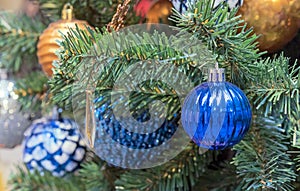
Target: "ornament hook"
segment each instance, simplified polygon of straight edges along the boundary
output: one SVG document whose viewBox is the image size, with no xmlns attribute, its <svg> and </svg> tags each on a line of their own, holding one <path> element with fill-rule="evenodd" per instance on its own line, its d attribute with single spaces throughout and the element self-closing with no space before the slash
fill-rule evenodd
<svg viewBox="0 0 300 191">
<path fill-rule="evenodd" d="M 215 67 L 216 68 L 213 68 L 209 69 L 208 80 L 208 82 L 224 82 L 225 80 L 225 69 L 223 68 L 219 68 L 219 66 L 218 62 L 216 62 Z"/>
<path fill-rule="evenodd" d="M 66 3 L 63 8 L 62 13 L 62 19 L 65 20 L 72 20 L 73 16 L 73 7 L 70 3 Z"/>
<path fill-rule="evenodd" d="M 62 118 L 62 112 L 63 112 L 62 108 L 59 108 L 55 105 L 52 110 L 52 119 L 55 120 L 61 120 Z"/>
<path fill-rule="evenodd" d="M 218 70 L 219 69 L 219 65 L 217 61 L 215 64 L 215 69 Z"/>
</svg>

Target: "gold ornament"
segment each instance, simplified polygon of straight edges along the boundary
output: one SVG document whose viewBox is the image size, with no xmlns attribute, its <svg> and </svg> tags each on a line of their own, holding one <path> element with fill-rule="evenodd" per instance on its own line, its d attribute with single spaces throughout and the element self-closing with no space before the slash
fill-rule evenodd
<svg viewBox="0 0 300 191">
<path fill-rule="evenodd" d="M 261 35 L 258 40 L 259 44 L 259 49 L 262 51 L 266 50 L 269 52 L 274 52 L 282 48 L 290 41 L 295 37 L 298 31 L 298 23 L 296 18 L 289 13 L 290 9 L 293 4 L 289 4 L 291 0 L 244 0 L 243 4 L 237 13 L 242 15 L 242 19 L 247 23 L 248 27 L 253 27 L 254 32 Z M 294 0 L 298 2 L 300 0 Z"/>
<path fill-rule="evenodd" d="M 289 2 L 289 6 L 286 8 L 289 10 L 287 10 L 290 15 L 295 17 L 300 20 L 300 1 L 298 0 L 290 0 Z"/>
<path fill-rule="evenodd" d="M 39 63 L 43 66 L 42 67 L 43 71 L 49 76 L 51 76 L 53 72 L 52 71 L 52 62 L 56 60 L 58 60 L 58 56 L 56 54 L 60 47 L 57 41 L 59 41 L 63 40 L 62 35 L 62 34 L 66 35 L 68 31 L 69 33 L 69 28 L 76 28 L 76 24 L 81 30 L 86 30 L 86 26 L 91 28 L 86 21 L 81 20 L 77 20 L 72 17 L 73 12 L 73 8 L 70 4 L 66 4 L 63 9 L 62 12 L 62 19 L 56 22 L 50 24 L 43 32 L 40 36 L 39 39 L 37 46 L 37 54 Z"/>
<path fill-rule="evenodd" d="M 153 4 L 153 5 L 150 9 L 146 14 L 146 18 L 148 23 L 168 23 L 168 17 L 171 15 L 173 6 L 172 2 L 171 2 L 168 0 L 160 0 Z"/>
</svg>

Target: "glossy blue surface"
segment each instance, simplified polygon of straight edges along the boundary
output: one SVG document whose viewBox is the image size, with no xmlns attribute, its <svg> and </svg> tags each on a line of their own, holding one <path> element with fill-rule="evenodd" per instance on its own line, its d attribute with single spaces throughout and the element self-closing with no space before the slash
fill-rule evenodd
<svg viewBox="0 0 300 191">
<path fill-rule="evenodd" d="M 84 158 L 86 150 L 86 147 L 77 129 L 76 124 L 73 120 L 69 119 L 52 120 L 46 119 L 40 119 L 32 124 L 32 125 L 25 134 L 25 138 L 23 142 L 24 147 L 23 156 L 23 160 L 27 167 L 30 171 L 37 170 L 40 172 L 46 170 L 50 172 L 55 176 L 63 176 L 68 172 L 72 172 L 77 169 Z"/>
<path fill-rule="evenodd" d="M 193 141 L 199 146 L 207 149 L 214 150 L 224 149 L 240 142 L 247 132 L 250 126 L 252 116 L 250 104 L 245 94 L 236 86 L 228 82 L 206 82 L 193 89 L 186 98 L 182 110 L 181 118 L 184 129 Z"/>
<path fill-rule="evenodd" d="M 97 119 L 97 131 L 100 132 L 103 130 L 110 135 L 111 139 L 120 144 L 129 148 L 136 149 L 149 149 L 160 145 L 167 141 L 173 136 L 176 131 L 178 127 L 179 115 L 174 113 L 174 117 L 170 120 L 164 120 L 163 124 L 159 127 L 157 127 L 153 124 L 155 126 L 149 128 L 156 129 L 155 131 L 148 131 L 152 133 L 139 133 L 131 132 L 121 125 L 115 117 L 109 102 L 100 107 L 95 109 L 95 115 Z M 141 113 L 136 116 L 136 120 L 139 122 L 143 122 L 149 120 L 150 117 L 147 109 L 143 110 L 138 113 Z M 103 98 L 101 97 L 97 99 L 94 101 L 96 102 L 100 101 Z M 97 141 L 101 142 L 101 140 L 96 140 L 95 146 L 97 145 Z"/>
</svg>

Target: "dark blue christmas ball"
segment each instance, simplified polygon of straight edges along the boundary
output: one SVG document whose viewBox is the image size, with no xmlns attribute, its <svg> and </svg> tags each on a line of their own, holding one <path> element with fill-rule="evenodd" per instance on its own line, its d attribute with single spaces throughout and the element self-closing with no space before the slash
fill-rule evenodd
<svg viewBox="0 0 300 191">
<path fill-rule="evenodd" d="M 47 171 L 51 172 L 55 176 L 64 176 L 67 172 L 71 172 L 75 171 L 79 167 L 85 156 L 86 151 L 86 147 L 80 135 L 75 122 L 70 119 L 63 118 L 58 120 L 48 119 L 41 119 L 34 122 L 31 126 L 25 133 L 25 138 L 23 142 L 24 147 L 23 154 L 23 160 L 27 167 L 31 171 L 37 170 L 40 172 Z"/>
<path fill-rule="evenodd" d="M 185 13 L 189 7 L 197 2 L 197 0 L 172 0 L 173 5 L 175 9 L 181 13 Z M 214 5 L 214 7 L 216 7 L 222 3 L 225 2 L 227 2 L 230 9 L 237 7 L 239 7 L 243 4 L 243 0 L 215 0 Z"/>
<path fill-rule="evenodd" d="M 215 150 L 224 149 L 240 142 L 243 137 L 244 137 L 250 126 L 252 115 L 251 108 L 248 99 L 241 89 L 234 85 L 228 82 L 205 82 L 192 90 L 186 98 L 182 110 L 181 118 L 183 127 L 192 140 L 199 146 L 211 150 Z"/>
<path fill-rule="evenodd" d="M 98 131 L 104 131 L 109 134 L 111 139 L 120 144 L 128 148 L 137 149 L 148 149 L 159 146 L 170 139 L 173 136 L 177 129 L 180 115 L 176 114 L 172 115 L 174 116 L 171 120 L 164 119 L 164 121 L 158 128 L 157 125 L 159 125 L 155 123 L 151 124 L 154 126 L 149 127 L 149 133 L 141 133 L 131 132 L 127 127 L 123 127 L 121 123 L 117 120 L 113 112 L 112 105 L 108 102 L 103 104 L 99 107 L 95 109 L 95 115 L 98 121 L 97 126 Z M 133 114 L 136 121 L 140 122 L 144 122 L 150 119 L 149 109 L 144 109 Z M 102 100 L 104 97 L 100 97 L 94 101 L 97 103 Z M 127 119 L 122 119 L 123 123 Z M 131 125 L 130 122 L 126 124 Z"/>
</svg>

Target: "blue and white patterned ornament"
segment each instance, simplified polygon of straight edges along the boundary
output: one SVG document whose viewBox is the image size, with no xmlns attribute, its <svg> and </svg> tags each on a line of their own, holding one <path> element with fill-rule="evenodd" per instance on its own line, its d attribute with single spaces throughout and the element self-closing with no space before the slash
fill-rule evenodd
<svg viewBox="0 0 300 191">
<path fill-rule="evenodd" d="M 189 7 L 197 2 L 197 0 L 172 0 L 173 5 L 175 9 L 181 13 L 185 13 Z M 239 7 L 243 4 L 243 0 L 215 0 L 214 5 L 213 7 L 215 8 L 219 5 L 225 1 L 226 2 L 227 2 L 230 9 L 237 7 Z"/>
<path fill-rule="evenodd" d="M 218 68 L 210 70 L 208 82 L 201 84 L 193 89 L 186 98 L 182 110 L 181 118 L 183 127 L 192 140 L 200 147 L 211 150 L 219 150 L 224 149 L 240 142 L 247 132 L 250 126 L 252 115 L 250 104 L 245 94 L 237 86 L 225 81 L 224 69 L 219 69 Z"/>
<path fill-rule="evenodd" d="M 229 8 L 231 9 L 242 6 L 243 4 L 243 0 L 215 0 L 214 7 L 214 8 L 216 7 L 225 1 L 228 5 Z"/>
<path fill-rule="evenodd" d="M 81 137 L 76 125 L 76 124 L 73 120 L 69 119 L 62 118 L 57 120 L 51 119 L 44 119 L 36 120 L 31 126 L 25 133 L 25 138 L 23 142 L 24 147 L 23 154 L 23 160 L 27 167 L 30 171 L 37 170 L 42 173 L 45 170 L 51 172 L 55 176 L 64 176 L 68 172 L 73 172 L 79 167 L 85 156 L 86 151 L 86 147 L 84 142 Z"/>
<path fill-rule="evenodd" d="M 173 7 L 179 12 L 181 13 L 185 13 L 190 5 L 193 5 L 195 2 L 195 0 L 172 0 Z"/>
</svg>

